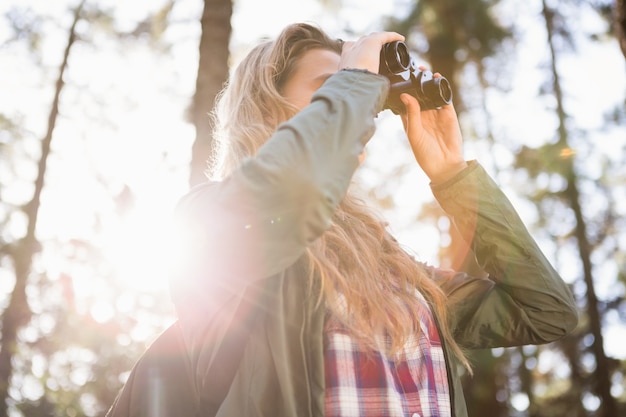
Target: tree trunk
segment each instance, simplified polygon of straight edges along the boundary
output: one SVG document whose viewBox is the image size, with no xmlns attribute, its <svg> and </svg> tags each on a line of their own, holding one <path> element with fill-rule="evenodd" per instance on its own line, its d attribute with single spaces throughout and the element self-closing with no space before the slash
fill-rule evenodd
<svg viewBox="0 0 626 417">
<path fill-rule="evenodd" d="M 576 223 L 574 232 L 583 269 L 583 276 L 586 287 L 586 302 L 590 331 L 594 338 L 591 349 L 595 357 L 596 364 L 594 389 L 602 403 L 598 416 L 605 417 L 612 417 L 617 416 L 617 407 L 615 399 L 611 396 L 611 378 L 609 361 L 605 353 L 598 302 L 594 287 L 594 281 L 592 269 L 591 254 L 592 248 L 587 236 L 587 228 L 581 205 L 581 198 L 577 183 L 577 177 L 572 158 L 563 158 L 564 172 L 567 185 L 564 195 L 575 215 Z M 563 95 L 560 85 L 560 78 L 557 69 L 555 48 L 553 42 L 554 26 L 553 21 L 554 13 L 543 0 L 542 5 L 542 13 L 544 17 L 551 56 L 551 69 L 554 82 L 554 91 L 557 104 L 557 113 L 559 120 L 558 130 L 559 134 L 558 145 L 562 150 L 570 149 L 566 126 L 566 116 L 563 104 Z"/>
<path fill-rule="evenodd" d="M 35 233 L 40 205 L 40 198 L 44 183 L 47 161 L 50 152 L 52 137 L 58 114 L 60 94 L 64 86 L 63 76 L 68 64 L 69 53 L 76 39 L 75 29 L 80 17 L 83 0 L 74 11 L 74 19 L 69 32 L 68 41 L 60 67 L 53 100 L 48 119 L 47 131 L 41 143 L 41 153 L 38 165 L 38 170 L 33 197 L 25 207 L 28 222 L 25 236 L 11 248 L 10 255 L 12 259 L 15 272 L 15 285 L 9 303 L 2 316 L 2 332 L 0 344 L 0 417 L 6 417 L 8 413 L 8 392 L 13 371 L 12 364 L 12 359 L 17 351 L 17 332 L 30 321 L 31 313 L 26 295 L 26 289 L 35 253 L 40 249 Z"/>
<path fill-rule="evenodd" d="M 615 30 L 618 41 L 623 55 L 626 57 L 626 4 L 625 0 L 616 0 L 614 12 L 615 18 Z"/>
<path fill-rule="evenodd" d="M 206 179 L 207 161 L 212 154 L 213 146 L 212 134 L 213 124 L 209 114 L 214 105 L 215 99 L 227 79 L 229 70 L 229 46 L 232 29 L 231 20 L 233 9 L 233 0 L 204 0 L 204 7 L 201 22 L 201 35 L 199 49 L 199 63 L 196 84 L 196 88 L 191 107 L 191 119 L 196 131 L 196 135 L 192 150 L 191 170 L 189 182 L 191 187 Z"/>
</svg>

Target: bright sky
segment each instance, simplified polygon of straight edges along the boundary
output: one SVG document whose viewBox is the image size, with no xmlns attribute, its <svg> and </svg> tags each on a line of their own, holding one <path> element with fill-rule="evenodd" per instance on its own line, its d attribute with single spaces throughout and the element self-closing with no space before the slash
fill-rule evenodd
<svg viewBox="0 0 626 417">
<path fill-rule="evenodd" d="M 118 262 L 131 287 L 165 292 L 167 284 L 162 265 L 154 261 L 168 257 L 160 243 L 176 199 L 186 190 L 187 172 L 185 168 L 194 134 L 192 126 L 184 121 L 184 111 L 189 102 L 195 83 L 199 29 L 197 21 L 202 5 L 200 0 L 177 0 L 171 19 L 176 22 L 165 34 L 173 46 L 170 58 L 158 58 L 144 48 L 127 44 L 120 61 L 119 48 L 99 35 L 84 33 L 86 24 L 78 29 L 88 38 L 96 35 L 97 51 L 88 42 L 77 44 L 67 76 L 73 86 L 64 93 L 59 123 L 55 134 L 39 233 L 43 239 L 55 237 L 64 240 L 88 238 L 95 226 L 103 230 L 101 245 L 110 247 L 108 255 Z M 31 5 L 38 13 L 63 16 L 61 21 L 47 24 L 42 63 L 53 68 L 43 80 L 29 57 L 13 46 L 0 51 L 0 112 L 22 117 L 27 130 L 25 148 L 29 155 L 38 155 L 38 140 L 43 136 L 53 85 L 70 21 L 64 5 L 75 5 L 77 1 L 20 0 L 19 6 Z M 235 0 L 232 46 L 235 52 L 244 53 L 258 38 L 276 35 L 283 26 L 294 21 L 313 21 L 334 33 L 353 32 L 357 35 L 379 29 L 377 18 L 403 8 L 408 1 L 344 0 L 342 9 L 324 11 L 317 0 Z M 489 105 L 499 117 L 491 121 L 500 137 L 533 145 L 543 143 L 554 134 L 554 119 L 535 99 L 538 87 L 545 79 L 540 56 L 545 56 L 545 35 L 536 18 L 536 4 L 510 2 L 520 8 L 515 15 L 520 27 L 526 28 L 521 43 L 517 45 L 518 61 L 506 64 L 518 67 L 518 77 L 508 82 L 512 90 L 508 95 L 488 91 Z M 580 54 L 561 62 L 562 68 L 568 68 L 565 88 L 575 92 L 568 101 L 568 110 L 580 128 L 599 128 L 604 122 L 602 109 L 608 103 L 622 101 L 626 88 L 623 56 L 617 53 L 617 43 L 584 47 Z M 417 224 L 414 220 L 423 202 L 432 199 L 424 176 L 414 163 L 400 183 L 394 184 L 397 208 L 390 220 L 401 241 L 412 247 L 422 259 L 429 262 L 435 260 L 439 237 L 434 226 Z M 399 134 L 399 119 L 388 114 L 379 119 L 379 133 L 368 148 L 370 170 L 364 173 L 364 178 L 379 181 L 403 164 L 411 164 L 412 158 Z M 113 8 L 120 27 L 130 29 L 151 10 L 155 10 L 166 0 L 98 0 L 99 5 Z M 33 165 L 25 164 L 17 167 L 22 180 L 2 191 L 8 201 L 22 202 L 30 198 L 32 193 Z M 119 192 L 128 185 L 136 195 L 135 207 L 121 220 L 109 214 L 111 209 L 110 194 Z M 622 132 L 606 133 L 596 144 L 598 152 L 590 158 L 622 152 L 625 136 Z M 76 276 L 77 291 L 92 295 L 103 289 L 90 287 L 88 277 Z M 468 157 L 484 159 L 486 150 L 479 144 L 468 143 Z M 25 223 L 16 220 L 11 223 L 11 231 L 18 235 Z M 607 346 L 619 346 L 626 336 L 621 333 Z M 100 307 L 94 314 L 104 320 L 111 313 Z M 581 25 L 599 25 L 598 21 L 587 19 Z M 0 25 L 0 41 L 6 37 L 6 28 Z M 95 224 L 94 211 L 102 215 Z M 11 5 L 0 5 L 3 14 Z"/>
</svg>

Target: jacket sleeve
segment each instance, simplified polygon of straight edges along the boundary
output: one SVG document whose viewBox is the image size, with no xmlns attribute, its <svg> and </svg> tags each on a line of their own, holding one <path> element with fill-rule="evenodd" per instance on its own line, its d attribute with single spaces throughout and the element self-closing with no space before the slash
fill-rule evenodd
<svg viewBox="0 0 626 417">
<path fill-rule="evenodd" d="M 218 306 L 250 283 L 276 274 L 295 262 L 304 252 L 305 248 L 326 230 L 337 206 L 343 198 L 358 164 L 358 157 L 375 130 L 375 117 L 382 109 L 389 87 L 388 79 L 379 75 L 353 70 L 342 70 L 330 77 L 314 95 L 310 104 L 289 120 L 278 127 L 274 135 L 261 147 L 256 155 L 247 160 L 227 178 L 220 182 L 203 184 L 191 190 L 179 203 L 176 215 L 178 230 L 182 230 L 173 279 L 171 283 L 173 299 L 179 311 L 193 305 L 197 295 L 202 294 L 202 304 Z"/>
<path fill-rule="evenodd" d="M 452 324 L 455 337 L 461 345 L 470 348 L 485 348 L 547 343 L 563 337 L 576 326 L 578 319 L 577 309 L 571 292 L 536 244 L 508 199 L 478 163 L 473 160 L 468 168 L 446 183 L 431 186 L 437 201 L 450 217 L 472 249 L 480 266 L 488 273 L 488 278 L 475 278 L 461 272 L 433 270 L 435 276 L 455 307 L 453 313 Z"/>
</svg>

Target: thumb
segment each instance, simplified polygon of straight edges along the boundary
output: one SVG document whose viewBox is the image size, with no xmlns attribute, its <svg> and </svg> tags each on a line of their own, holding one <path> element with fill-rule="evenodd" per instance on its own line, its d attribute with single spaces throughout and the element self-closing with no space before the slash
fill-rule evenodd
<svg viewBox="0 0 626 417">
<path fill-rule="evenodd" d="M 419 102 L 411 95 L 406 93 L 400 94 L 400 99 L 405 106 L 406 111 L 401 114 L 403 125 L 406 132 L 408 134 L 421 128 L 422 123 L 421 118 L 421 114 Z"/>
<path fill-rule="evenodd" d="M 402 93 L 400 96 L 401 101 L 402 101 L 406 108 L 408 112 L 419 112 L 420 110 L 420 106 L 418 100 L 410 94 L 406 93 Z"/>
</svg>

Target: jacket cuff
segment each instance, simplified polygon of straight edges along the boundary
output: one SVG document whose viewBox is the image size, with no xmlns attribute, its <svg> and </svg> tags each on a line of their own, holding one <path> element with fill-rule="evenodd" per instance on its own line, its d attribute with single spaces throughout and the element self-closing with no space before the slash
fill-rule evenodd
<svg viewBox="0 0 626 417">
<path fill-rule="evenodd" d="M 341 79 L 341 83 L 345 83 L 353 88 L 363 88 L 367 89 L 376 88 L 380 88 L 380 92 L 374 104 L 374 117 L 383 110 L 391 87 L 390 79 L 382 75 L 374 73 L 365 69 L 349 68 L 344 68 L 327 80 L 328 82 L 334 79 Z"/>
<path fill-rule="evenodd" d="M 436 184 L 431 182 L 430 186 L 432 191 L 436 196 L 443 198 L 447 198 L 452 195 L 456 192 L 454 185 L 466 178 L 468 176 L 473 174 L 477 170 L 484 171 L 481 165 L 475 160 L 467 161 L 467 167 L 462 170 L 454 176 L 444 182 Z"/>
</svg>

